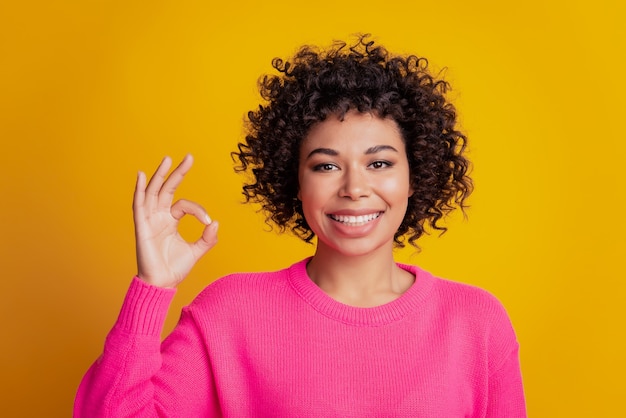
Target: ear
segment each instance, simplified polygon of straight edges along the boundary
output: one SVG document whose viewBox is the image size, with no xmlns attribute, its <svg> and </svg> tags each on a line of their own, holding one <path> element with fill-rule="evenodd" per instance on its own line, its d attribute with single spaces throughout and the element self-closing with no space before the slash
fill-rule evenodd
<svg viewBox="0 0 626 418">
<path fill-rule="evenodd" d="M 301 197 L 301 192 L 299 188 L 296 196 L 297 198 L 297 199 L 301 201 L 302 200 Z"/>
</svg>

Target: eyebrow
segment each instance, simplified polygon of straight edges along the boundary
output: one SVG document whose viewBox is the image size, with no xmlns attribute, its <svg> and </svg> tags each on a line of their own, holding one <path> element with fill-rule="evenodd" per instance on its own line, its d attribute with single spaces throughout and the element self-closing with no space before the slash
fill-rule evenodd
<svg viewBox="0 0 626 418">
<path fill-rule="evenodd" d="M 388 145 L 378 145 L 369 148 L 363 153 L 366 155 L 375 154 L 379 152 L 387 150 L 395 152 L 398 152 L 398 150 L 392 146 Z M 316 148 L 309 153 L 306 158 L 307 160 L 311 157 L 316 154 L 320 154 L 332 156 L 338 156 L 339 152 L 333 149 L 327 148 Z"/>
</svg>

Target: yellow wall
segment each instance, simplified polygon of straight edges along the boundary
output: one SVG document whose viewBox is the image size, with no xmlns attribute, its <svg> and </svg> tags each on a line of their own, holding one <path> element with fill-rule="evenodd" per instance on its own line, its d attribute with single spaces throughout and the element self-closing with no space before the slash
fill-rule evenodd
<svg viewBox="0 0 626 418">
<path fill-rule="evenodd" d="M 275 55 L 289 55 L 300 43 L 327 43 L 355 32 L 370 32 L 392 50 L 426 55 L 437 69 L 446 66 L 464 127 L 470 138 L 476 186 L 468 223 L 454 217 L 448 235 L 422 240 L 422 253 L 400 252 L 398 259 L 418 263 L 440 275 L 481 286 L 496 294 L 507 307 L 519 335 L 529 411 L 532 417 L 614 417 L 626 415 L 624 403 L 626 364 L 624 259 L 626 255 L 624 144 L 626 14 L 620 0 L 502 1 L 272 1 L 6 1 L 0 8 L 0 186 L 1 287 L 0 402 L 3 417 L 68 417 L 80 377 L 98 354 L 135 268 L 130 204 L 136 170 L 151 170 L 165 153 L 177 159 L 191 151 L 197 162 L 180 194 L 202 202 L 221 224 L 219 246 L 199 264 L 181 288 L 167 326 L 171 330 L 179 310 L 206 284 L 229 271 L 276 269 L 310 253 L 311 248 L 290 237 L 268 233 L 254 208 L 240 204 L 239 177 L 232 172 L 229 153 L 241 137 L 242 114 L 256 104 L 255 82 Z M 198 231 L 191 222 L 184 225 L 187 235 Z"/>
</svg>

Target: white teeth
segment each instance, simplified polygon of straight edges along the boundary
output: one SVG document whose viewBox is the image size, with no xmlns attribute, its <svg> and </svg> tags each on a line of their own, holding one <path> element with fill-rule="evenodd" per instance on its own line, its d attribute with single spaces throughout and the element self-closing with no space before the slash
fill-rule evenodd
<svg viewBox="0 0 626 418">
<path fill-rule="evenodd" d="M 371 221 L 379 217 L 381 212 L 371 214 L 355 216 L 333 215 L 328 215 L 334 220 L 340 222 L 347 225 L 355 226 L 359 226 Z"/>
</svg>

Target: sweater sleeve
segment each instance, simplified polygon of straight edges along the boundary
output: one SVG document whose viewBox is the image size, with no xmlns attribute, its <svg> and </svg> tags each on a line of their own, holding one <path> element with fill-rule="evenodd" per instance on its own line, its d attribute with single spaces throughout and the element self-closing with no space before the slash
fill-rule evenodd
<svg viewBox="0 0 626 418">
<path fill-rule="evenodd" d="M 489 393 L 487 407 L 487 418 L 524 418 L 527 416 L 519 360 L 519 345 L 516 344 L 502 365 L 489 376 Z"/>
<path fill-rule="evenodd" d="M 124 301 L 119 317 L 106 339 L 103 353 L 88 370 L 79 387 L 74 406 L 74 418 L 123 417 L 208 416 L 218 416 L 216 397 L 209 360 L 201 333 L 190 312 L 184 309 L 178 324 L 172 333 L 161 343 L 161 335 L 166 315 L 175 291 L 151 286 L 134 277 Z"/>
<path fill-rule="evenodd" d="M 488 343 L 490 356 L 488 379 L 488 389 L 486 401 L 486 418 L 527 418 L 519 355 L 519 343 L 511 321 L 504 307 L 495 297 L 489 322 L 490 328 Z"/>
</svg>

